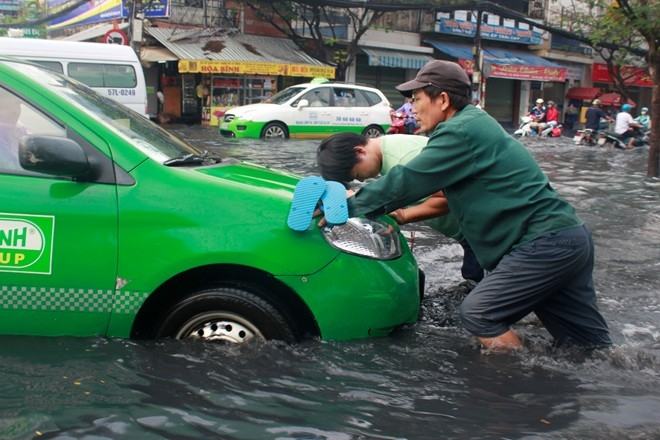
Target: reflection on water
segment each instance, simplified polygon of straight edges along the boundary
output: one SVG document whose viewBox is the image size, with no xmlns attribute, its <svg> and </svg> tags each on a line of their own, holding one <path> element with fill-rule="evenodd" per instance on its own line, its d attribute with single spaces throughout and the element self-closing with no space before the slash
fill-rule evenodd
<svg viewBox="0 0 660 440">
<path fill-rule="evenodd" d="M 550 350 L 545 331 L 533 317 L 518 325 L 528 344 L 523 353 L 503 356 L 485 356 L 459 326 L 455 309 L 467 291 L 460 283 L 461 247 L 423 225 L 408 226 L 403 234 L 409 239 L 414 235 L 414 252 L 427 275 L 427 292 L 421 322 L 387 338 L 341 343 L 310 341 L 294 346 L 269 343 L 241 348 L 173 342 L 141 342 L 95 339 L 0 337 L 2 366 L 0 373 L 0 438 L 80 438 L 201 439 L 417 439 L 660 438 L 660 380 L 660 302 L 657 291 L 660 268 L 660 185 L 644 180 L 645 153 L 576 148 L 565 140 L 537 140 L 529 147 L 559 192 L 571 202 L 593 231 L 597 251 L 596 280 L 601 309 L 609 321 L 617 347 L 610 351 L 591 354 Z M 288 141 L 270 142 L 220 139 L 214 130 L 182 127 L 176 129 L 192 142 L 221 154 L 303 174 L 313 174 L 316 141 Z"/>
</svg>

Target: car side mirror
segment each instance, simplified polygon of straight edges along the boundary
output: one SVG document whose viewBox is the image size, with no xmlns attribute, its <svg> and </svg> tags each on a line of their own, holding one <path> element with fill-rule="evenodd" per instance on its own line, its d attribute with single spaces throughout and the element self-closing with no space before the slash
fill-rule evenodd
<svg viewBox="0 0 660 440">
<path fill-rule="evenodd" d="M 300 109 L 304 108 L 309 106 L 309 101 L 306 99 L 301 99 L 298 103 L 297 108 Z"/>
<path fill-rule="evenodd" d="M 82 147 L 75 141 L 64 137 L 50 136 L 24 136 L 19 142 L 19 162 L 25 170 L 57 176 L 69 177 L 75 180 L 91 180 L 94 176 L 94 168 Z"/>
</svg>

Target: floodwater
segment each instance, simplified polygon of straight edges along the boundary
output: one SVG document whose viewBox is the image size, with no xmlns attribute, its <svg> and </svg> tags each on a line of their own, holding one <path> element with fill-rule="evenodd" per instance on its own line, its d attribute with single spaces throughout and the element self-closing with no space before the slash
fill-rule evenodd
<svg viewBox="0 0 660 440">
<path fill-rule="evenodd" d="M 512 355 L 483 355 L 472 338 L 462 331 L 455 310 L 466 291 L 459 273 L 462 249 L 422 224 L 403 231 L 408 240 L 414 236 L 414 253 L 427 275 L 427 293 L 420 322 L 389 337 L 340 343 L 311 341 L 292 346 L 270 343 L 237 348 L 170 341 L 153 342 L 95 339 L 0 337 L 0 439 L 46 438 L 65 439 L 387 439 L 660 439 L 660 209 L 660 183 L 645 180 L 646 152 L 607 151 L 573 146 L 569 139 L 534 139 L 528 146 L 561 195 L 571 201 L 592 230 L 597 250 L 595 280 L 602 312 L 609 322 L 616 348 L 592 354 L 552 350 L 545 330 L 531 317 L 516 327 L 526 339 L 526 350 Z M 288 141 L 270 142 L 220 139 L 215 130 L 192 127 L 173 127 L 194 144 L 221 154 L 303 174 L 313 174 L 316 141 Z"/>
</svg>

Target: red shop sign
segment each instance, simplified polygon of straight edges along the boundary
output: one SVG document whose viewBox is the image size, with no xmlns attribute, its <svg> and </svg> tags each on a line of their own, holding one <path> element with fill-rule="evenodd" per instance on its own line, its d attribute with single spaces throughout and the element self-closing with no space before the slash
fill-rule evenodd
<svg viewBox="0 0 660 440">
<path fill-rule="evenodd" d="M 565 81 L 566 73 L 566 68 L 537 66 L 517 65 L 503 65 L 493 64 L 491 66 L 489 78 L 490 77 L 525 80 L 544 81 L 557 81 L 561 82 Z"/>
<path fill-rule="evenodd" d="M 628 65 L 621 67 L 621 72 L 624 78 L 628 78 L 625 81 L 626 85 L 645 87 L 653 87 L 653 82 L 647 70 L 636 66 Z M 606 64 L 598 63 L 594 63 L 592 66 L 592 81 L 600 83 L 613 83 L 614 81 L 610 75 Z"/>
</svg>

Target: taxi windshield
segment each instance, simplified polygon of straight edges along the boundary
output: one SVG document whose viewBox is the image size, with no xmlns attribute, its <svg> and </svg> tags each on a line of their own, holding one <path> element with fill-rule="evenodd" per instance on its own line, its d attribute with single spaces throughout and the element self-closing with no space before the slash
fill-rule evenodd
<svg viewBox="0 0 660 440">
<path fill-rule="evenodd" d="M 32 65 L 15 62 L 5 62 L 13 68 L 56 93 L 76 107 L 81 108 L 89 114 L 111 127 L 125 137 L 129 139 L 132 144 L 152 159 L 162 163 L 170 159 L 181 157 L 187 155 L 202 155 L 201 151 L 153 123 L 138 113 L 112 100 L 101 95 L 79 82 L 70 80 L 60 75 Z"/>
<path fill-rule="evenodd" d="M 266 103 L 278 104 L 280 105 L 285 103 L 291 98 L 306 88 L 304 87 L 293 86 L 285 89 L 281 91 L 264 101 Z"/>
</svg>

